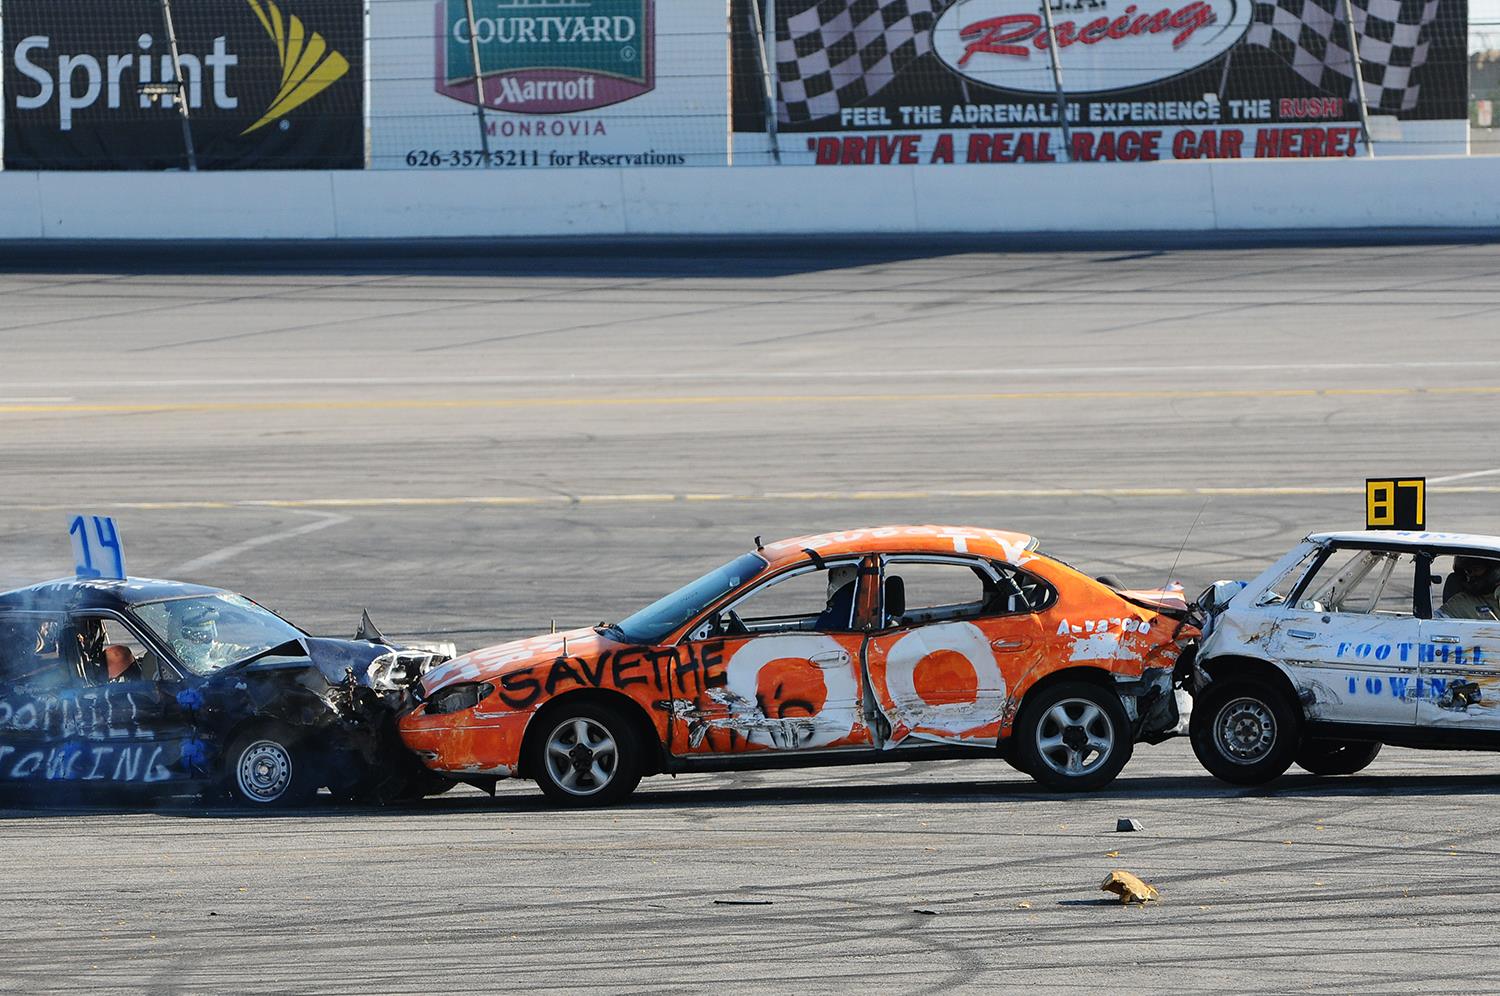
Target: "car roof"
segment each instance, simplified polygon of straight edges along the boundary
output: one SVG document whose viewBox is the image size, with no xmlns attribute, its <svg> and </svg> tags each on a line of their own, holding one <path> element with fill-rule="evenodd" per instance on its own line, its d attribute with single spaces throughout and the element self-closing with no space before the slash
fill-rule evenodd
<svg viewBox="0 0 1500 996">
<path fill-rule="evenodd" d="M 1039 541 L 1028 534 L 977 527 L 929 524 L 925 525 L 886 525 L 796 537 L 768 544 L 758 551 L 774 569 L 808 559 L 804 550 L 811 549 L 824 558 L 865 553 L 890 554 L 915 553 L 949 554 L 964 553 L 1010 562 L 1020 560 L 1024 554 L 1036 549 Z"/>
<path fill-rule="evenodd" d="M 1318 533 L 1310 535 L 1307 540 L 1319 543 L 1376 544 L 1385 546 L 1418 547 L 1441 546 L 1494 551 L 1500 554 L 1500 537 L 1490 535 L 1476 534 L 1375 530 Z"/>
<path fill-rule="evenodd" d="M 167 580 L 132 578 L 117 580 L 62 578 L 6 592 L 0 594 L 0 610 L 29 610 L 120 609 L 143 603 L 186 596 L 222 594 L 223 589 Z"/>
</svg>

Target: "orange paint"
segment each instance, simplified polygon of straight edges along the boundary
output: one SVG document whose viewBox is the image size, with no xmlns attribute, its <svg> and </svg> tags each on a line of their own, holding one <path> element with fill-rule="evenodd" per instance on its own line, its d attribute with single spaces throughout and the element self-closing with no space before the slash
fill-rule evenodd
<svg viewBox="0 0 1500 996">
<path fill-rule="evenodd" d="M 827 701 L 828 693 L 821 671 L 805 660 L 794 658 L 782 658 L 772 661 L 760 670 L 757 679 L 757 701 L 765 715 L 770 718 L 782 719 L 794 716 L 814 716 L 821 712 Z"/>
<path fill-rule="evenodd" d="M 938 650 L 921 659 L 915 667 L 913 676 L 915 691 L 924 702 L 934 705 L 975 702 L 979 688 L 979 680 L 974 666 L 961 654 L 952 650 Z"/>
</svg>

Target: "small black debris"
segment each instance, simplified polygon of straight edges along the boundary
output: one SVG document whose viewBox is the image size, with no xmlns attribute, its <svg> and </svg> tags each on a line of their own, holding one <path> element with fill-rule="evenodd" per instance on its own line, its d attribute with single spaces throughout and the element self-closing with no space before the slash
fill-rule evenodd
<svg viewBox="0 0 1500 996">
<path fill-rule="evenodd" d="M 1117 821 L 1116 832 L 1135 832 L 1142 831 L 1144 828 L 1140 822 L 1132 818 L 1119 818 Z"/>
<path fill-rule="evenodd" d="M 217 916 L 217 913 L 214 911 L 209 911 L 208 916 Z"/>
<path fill-rule="evenodd" d="M 717 899 L 713 900 L 713 905 L 738 906 L 768 906 L 773 904 L 773 901 L 769 900 L 729 899 Z"/>
<path fill-rule="evenodd" d="M 934 916 L 938 915 L 938 911 L 922 908 L 914 908 L 912 912 L 923 915 Z"/>
</svg>

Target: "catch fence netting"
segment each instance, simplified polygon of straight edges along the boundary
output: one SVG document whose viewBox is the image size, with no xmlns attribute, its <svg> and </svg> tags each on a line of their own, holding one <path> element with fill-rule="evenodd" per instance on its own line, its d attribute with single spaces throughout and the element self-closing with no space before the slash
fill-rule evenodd
<svg viewBox="0 0 1500 996">
<path fill-rule="evenodd" d="M 1370 136 L 1382 153 L 1463 152 L 1476 105 L 1469 78 L 1467 0 L 955 0 L 67 0 L 2 0 L 5 169 L 481 169 L 731 165 L 1093 161 L 1361 155 Z"/>
</svg>

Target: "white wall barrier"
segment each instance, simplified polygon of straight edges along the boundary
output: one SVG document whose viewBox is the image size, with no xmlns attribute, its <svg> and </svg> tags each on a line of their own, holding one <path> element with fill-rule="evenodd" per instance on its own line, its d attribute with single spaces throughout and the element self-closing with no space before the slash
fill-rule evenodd
<svg viewBox="0 0 1500 996">
<path fill-rule="evenodd" d="M 1169 231 L 1471 227 L 1500 229 L 1500 158 L 1394 158 L 1167 162 L 1118 167 L 1074 163 L 1026 167 L 961 166 L 664 168 L 426 172 L 0 173 L 0 239 L 329 239 L 564 236 Z"/>
</svg>

